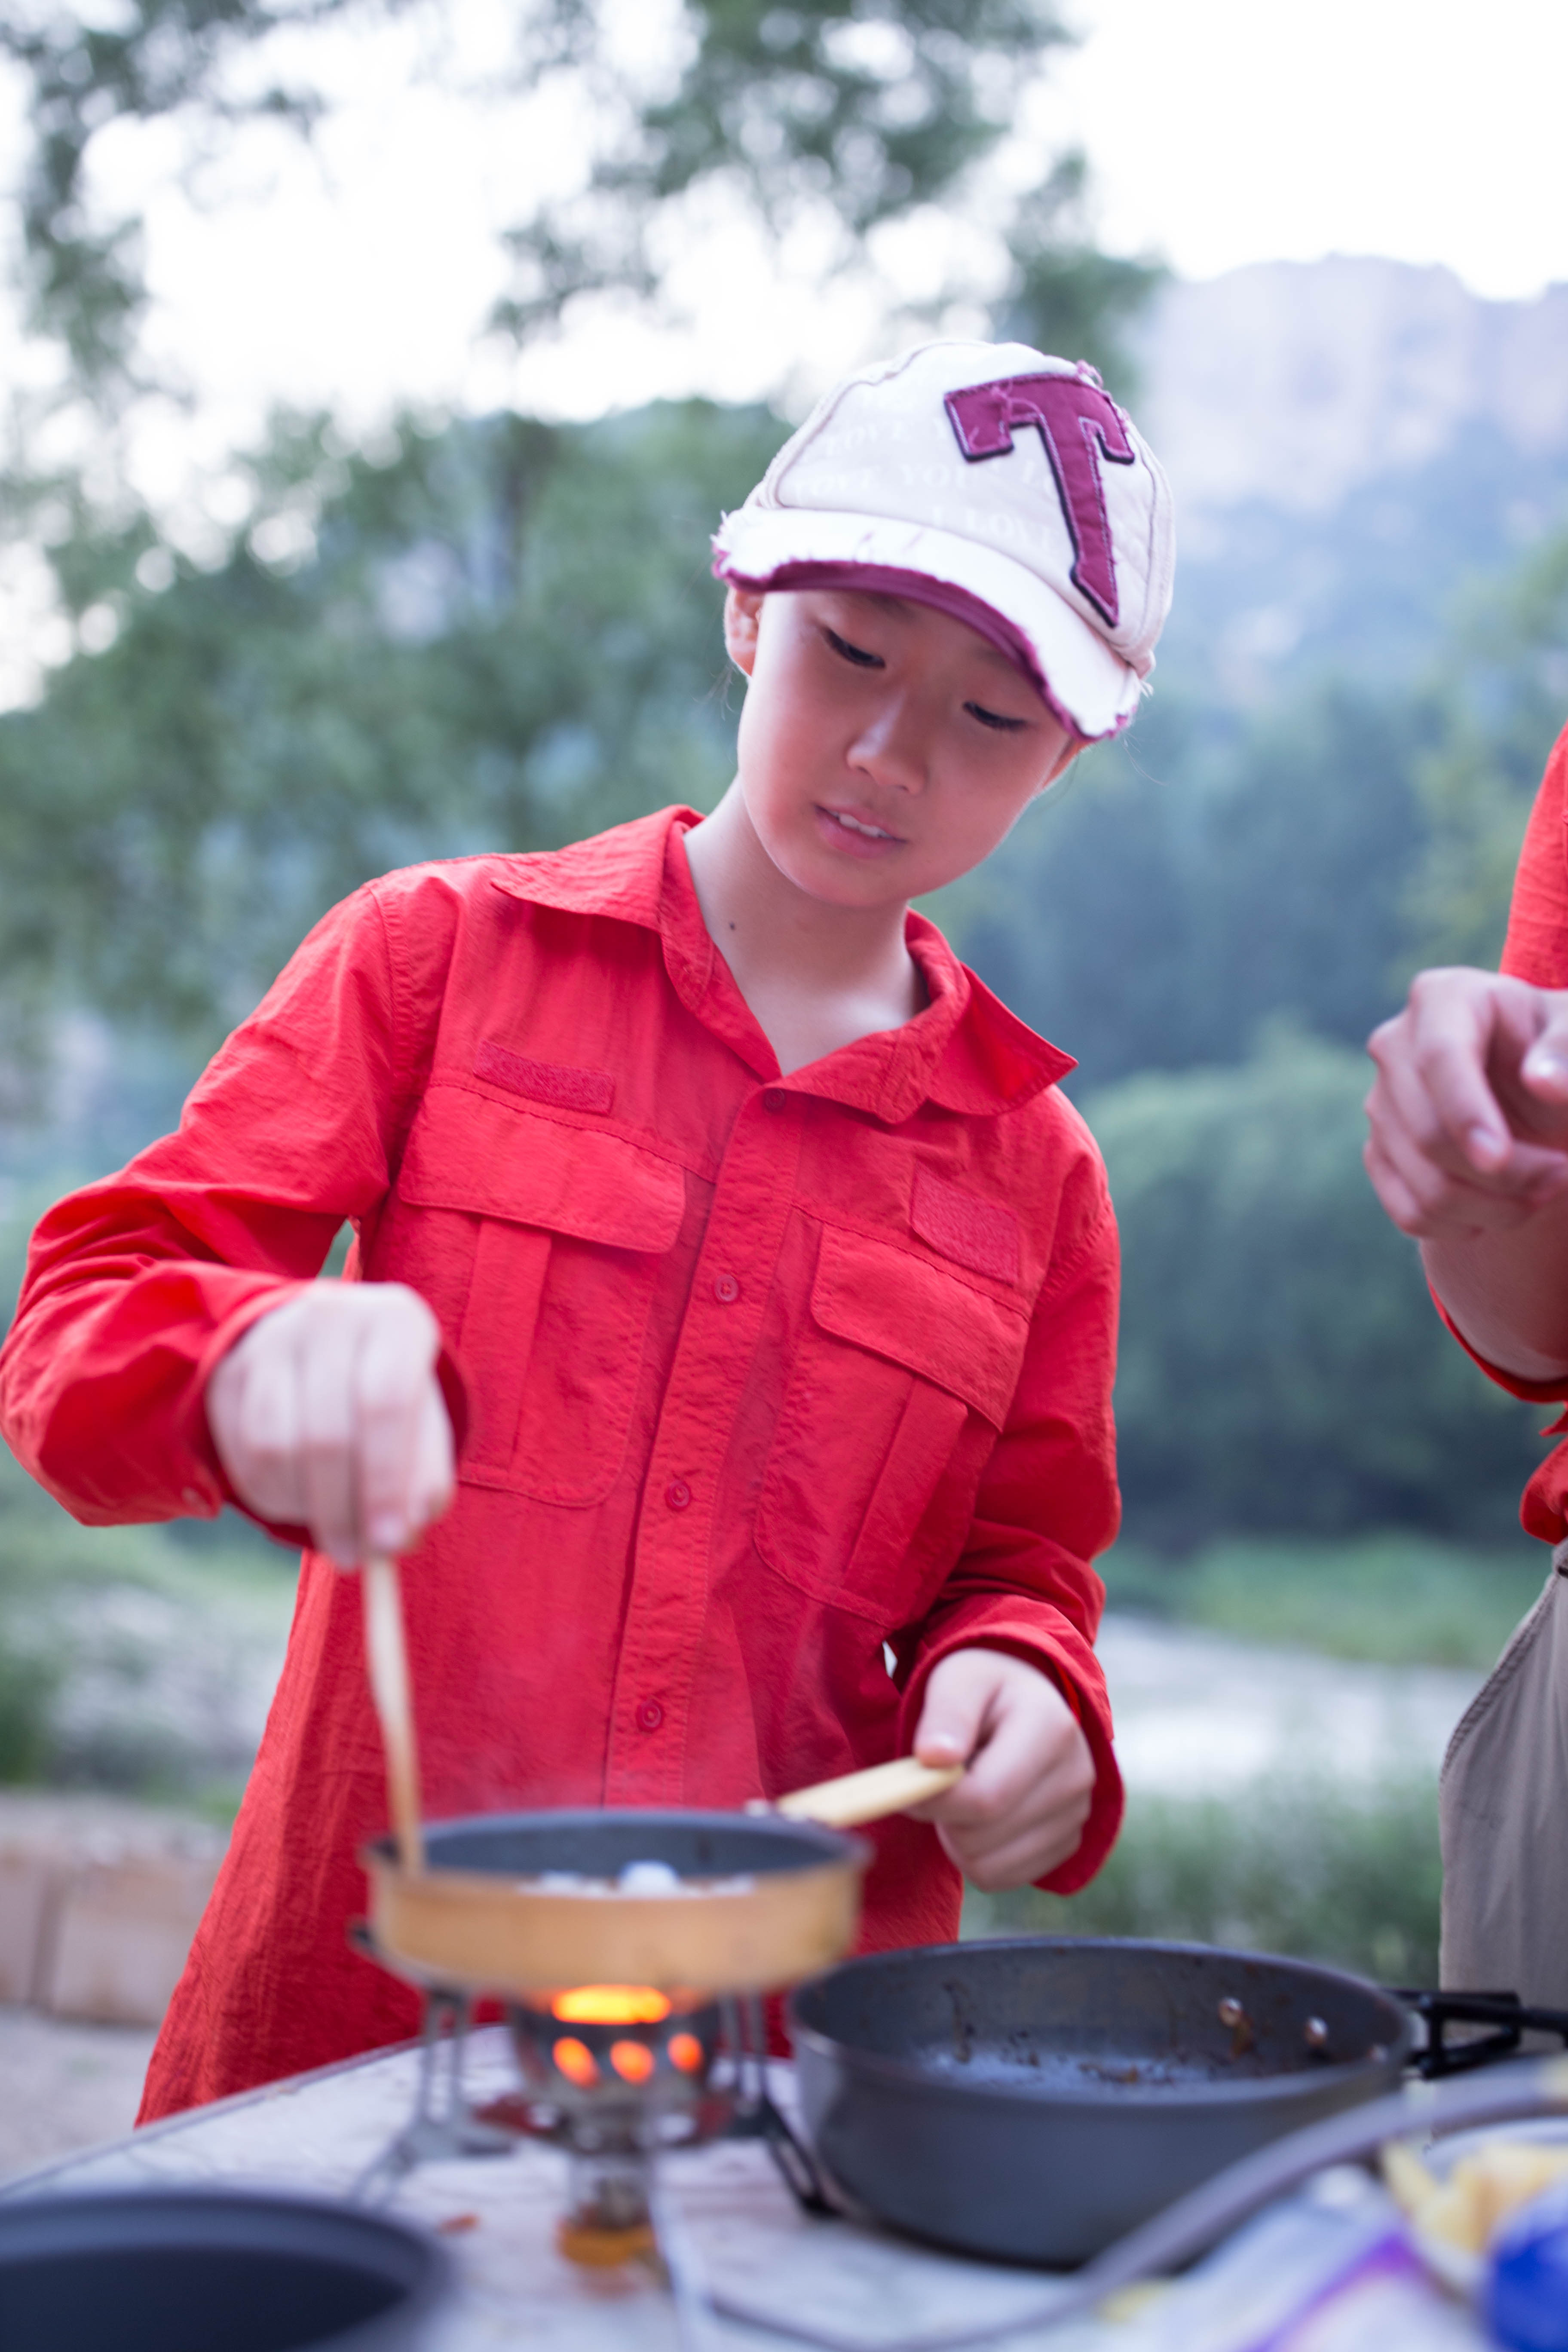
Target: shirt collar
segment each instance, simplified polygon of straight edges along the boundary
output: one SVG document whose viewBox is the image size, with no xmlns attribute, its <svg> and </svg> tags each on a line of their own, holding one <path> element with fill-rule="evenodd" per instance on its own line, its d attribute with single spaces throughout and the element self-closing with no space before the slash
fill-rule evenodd
<svg viewBox="0 0 1568 2352">
<path fill-rule="evenodd" d="M 858 1040 L 783 1079 L 775 1056 L 705 927 L 684 852 L 684 835 L 701 816 L 688 807 L 675 805 L 555 852 L 521 856 L 500 861 L 496 886 L 512 896 L 561 909 L 630 921 L 660 933 L 670 982 L 688 1009 L 731 1046 L 760 1079 L 839 1102 L 896 1127 L 929 1100 L 960 1114 L 991 1116 L 1020 1107 L 1068 1073 L 1076 1064 L 1013 1015 L 957 958 L 938 929 L 911 909 L 905 938 L 930 994 L 926 1008 L 907 1024 Z"/>
</svg>

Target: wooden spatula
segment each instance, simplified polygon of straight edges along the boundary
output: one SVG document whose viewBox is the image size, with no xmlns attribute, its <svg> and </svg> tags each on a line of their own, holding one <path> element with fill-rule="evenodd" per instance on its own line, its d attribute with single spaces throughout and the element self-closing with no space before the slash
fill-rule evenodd
<svg viewBox="0 0 1568 2352">
<path fill-rule="evenodd" d="M 386 1763 L 390 1816 L 403 1869 L 410 1874 L 422 1874 L 425 1864 L 420 1789 L 398 1569 L 395 1558 L 373 1555 L 362 1567 L 362 1583 L 368 1673 L 382 1734 Z"/>
<path fill-rule="evenodd" d="M 761 1801 L 747 1810 L 775 1811 L 792 1819 L 810 1821 L 827 1827 L 850 1828 L 900 1812 L 946 1791 L 962 1777 L 965 1766 L 930 1767 L 910 1755 L 793 1792 L 770 1804 Z"/>
</svg>

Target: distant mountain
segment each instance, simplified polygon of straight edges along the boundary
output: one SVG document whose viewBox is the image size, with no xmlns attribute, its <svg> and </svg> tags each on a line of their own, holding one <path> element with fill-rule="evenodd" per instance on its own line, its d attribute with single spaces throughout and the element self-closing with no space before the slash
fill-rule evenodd
<svg viewBox="0 0 1568 2352">
<path fill-rule="evenodd" d="M 1316 264 L 1258 264 L 1203 283 L 1173 282 L 1157 300 L 1142 331 L 1142 418 L 1175 486 L 1181 552 L 1175 612 L 1161 660 L 1169 676 L 1228 701 L 1257 702 L 1283 673 L 1333 667 L 1382 677 L 1413 674 L 1430 657 L 1458 589 L 1479 572 L 1497 572 L 1547 530 L 1568 523 L 1568 285 L 1529 302 L 1490 302 L 1471 295 L 1448 270 L 1337 257 Z"/>
</svg>

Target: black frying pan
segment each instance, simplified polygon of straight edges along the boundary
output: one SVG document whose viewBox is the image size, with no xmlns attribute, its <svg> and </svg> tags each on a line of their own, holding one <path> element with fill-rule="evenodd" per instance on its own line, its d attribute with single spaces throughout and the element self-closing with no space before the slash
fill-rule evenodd
<svg viewBox="0 0 1568 2352">
<path fill-rule="evenodd" d="M 788 2009 L 806 2129 L 820 2164 L 849 2200 L 892 2226 L 969 2252 L 1053 2266 L 1080 2263 L 1217 2171 L 1285 2134 L 1395 2087 L 1413 2040 L 1412 2021 L 1397 2000 L 1355 1977 L 1306 1963 L 1193 1946 L 1085 1938 L 1032 1938 L 920 1948 L 851 1960 L 795 1992 Z"/>
</svg>

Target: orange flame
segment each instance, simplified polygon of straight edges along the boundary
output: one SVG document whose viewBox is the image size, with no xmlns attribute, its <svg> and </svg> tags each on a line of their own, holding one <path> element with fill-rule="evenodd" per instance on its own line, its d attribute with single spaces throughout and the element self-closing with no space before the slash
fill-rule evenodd
<svg viewBox="0 0 1568 2352">
<path fill-rule="evenodd" d="M 552 2016 L 564 2022 L 601 2024 L 651 2024 L 660 2022 L 670 2014 L 671 2001 L 654 1988 L 643 1986 L 599 1985 L 574 1988 L 555 1996 L 550 2004 Z"/>
<path fill-rule="evenodd" d="M 627 2083 L 637 2084 L 647 2082 L 655 2071 L 657 2062 L 653 2051 L 640 2042 L 618 2041 L 612 2045 L 610 2053 L 611 2063 L 616 2073 Z"/>
<path fill-rule="evenodd" d="M 552 2053 L 554 2063 L 562 2074 L 581 2089 L 591 2088 L 598 2080 L 598 2067 L 593 2054 L 583 2042 L 574 2037 L 564 2037 L 554 2042 Z"/>
</svg>

